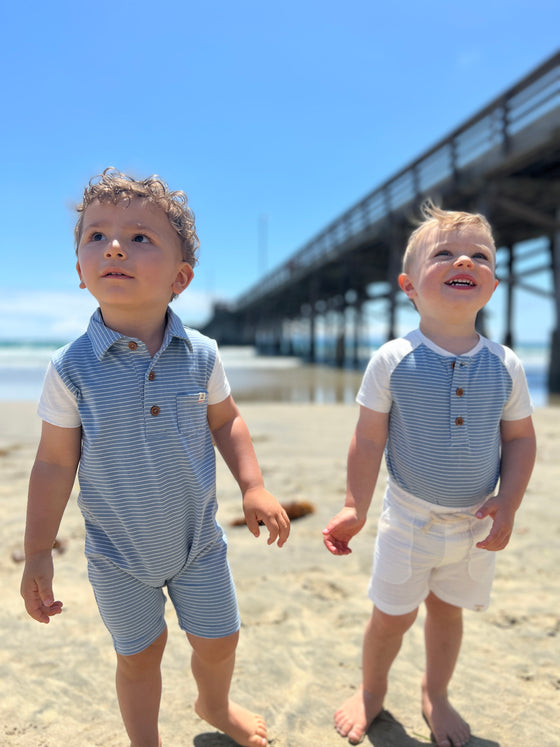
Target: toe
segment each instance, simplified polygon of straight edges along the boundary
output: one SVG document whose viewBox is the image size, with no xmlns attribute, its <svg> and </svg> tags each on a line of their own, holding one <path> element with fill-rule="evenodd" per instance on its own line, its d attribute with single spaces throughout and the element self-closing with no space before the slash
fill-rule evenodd
<svg viewBox="0 0 560 747">
<path fill-rule="evenodd" d="M 353 730 L 348 733 L 348 739 L 350 743 L 350 744 L 355 745 L 360 744 L 364 739 L 365 735 L 364 733 L 360 733 L 354 730 Z"/>
</svg>

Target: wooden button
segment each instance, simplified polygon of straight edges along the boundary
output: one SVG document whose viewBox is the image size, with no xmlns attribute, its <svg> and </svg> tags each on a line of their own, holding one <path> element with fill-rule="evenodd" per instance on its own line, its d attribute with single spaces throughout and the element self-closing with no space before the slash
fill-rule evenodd
<svg viewBox="0 0 560 747">
<path fill-rule="evenodd" d="M 151 415 L 154 416 L 158 416 L 160 413 L 160 409 L 157 405 L 153 405 L 150 410 Z"/>
<path fill-rule="evenodd" d="M 154 371 L 150 371 L 148 375 L 148 379 L 149 381 L 153 381 L 155 379 L 155 375 Z"/>
<path fill-rule="evenodd" d="M 456 389 L 456 394 L 458 397 L 462 397 L 464 393 L 464 390 L 460 387 Z"/>
<path fill-rule="evenodd" d="M 137 342 L 131 341 L 128 344 L 128 348 L 133 351 L 137 350 L 138 346 Z"/>
<path fill-rule="evenodd" d="M 457 417 L 455 421 L 455 424 L 458 426 L 462 426 L 464 422 L 463 418 L 461 417 Z"/>
</svg>

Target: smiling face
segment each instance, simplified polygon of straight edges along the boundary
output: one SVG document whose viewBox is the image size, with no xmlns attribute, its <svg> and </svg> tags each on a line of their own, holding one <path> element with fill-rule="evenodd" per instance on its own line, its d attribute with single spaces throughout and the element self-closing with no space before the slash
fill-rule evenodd
<svg viewBox="0 0 560 747">
<path fill-rule="evenodd" d="M 454 230 L 433 229 L 426 234 L 410 261 L 408 270 L 399 276 L 399 286 L 414 303 L 422 319 L 461 321 L 474 320 L 478 311 L 484 307 L 491 297 L 498 283 L 495 277 L 495 248 L 491 236 L 481 227 L 469 226 Z"/>
<path fill-rule="evenodd" d="M 145 199 L 134 198 L 116 203 L 94 201 L 86 209 L 83 218 L 80 240 L 77 249 L 78 262 L 76 266 L 81 282 L 81 287 L 86 287 L 98 301 L 104 316 L 122 311 L 144 314 L 163 314 L 172 297 L 179 294 L 188 286 L 193 276 L 192 267 L 182 259 L 180 239 L 161 208 Z"/>
</svg>

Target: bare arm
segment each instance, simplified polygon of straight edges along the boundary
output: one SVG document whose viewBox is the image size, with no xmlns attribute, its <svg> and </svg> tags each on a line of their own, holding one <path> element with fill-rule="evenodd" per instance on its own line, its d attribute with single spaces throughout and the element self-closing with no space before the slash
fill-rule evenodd
<svg viewBox="0 0 560 747">
<path fill-rule="evenodd" d="M 277 539 L 279 548 L 286 542 L 290 529 L 289 519 L 285 511 L 276 499 L 266 490 L 248 429 L 232 397 L 230 396 L 221 402 L 208 407 L 208 422 L 216 445 L 240 488 L 243 498 L 243 508 L 248 528 L 257 538 L 260 534 L 259 522 L 263 522 L 269 531 L 268 544 L 273 544 Z"/>
<path fill-rule="evenodd" d="M 27 611 L 36 621 L 48 623 L 51 616 L 61 612 L 62 603 L 54 600 L 52 587 L 53 575 L 52 549 L 61 520 L 73 486 L 81 448 L 81 428 L 62 428 L 43 422 L 41 438 L 30 478 L 25 536 L 25 565 L 21 585 L 21 591 Z"/>
<path fill-rule="evenodd" d="M 517 421 L 502 421 L 501 426 L 502 447 L 499 490 L 497 494 L 488 500 L 477 513 L 477 518 L 492 517 L 493 523 L 489 535 L 476 545 L 481 548 L 493 551 L 504 549 L 509 541 L 513 528 L 515 514 L 521 503 L 531 475 L 536 455 L 536 440 L 531 416 Z"/>
<path fill-rule="evenodd" d="M 388 413 L 380 413 L 361 406 L 358 422 L 349 449 L 347 467 L 347 489 L 344 507 L 331 521 L 323 531 L 323 540 L 328 550 L 335 555 L 343 555 L 351 553 L 349 542 L 353 536 L 359 532 L 366 522 L 367 515 L 377 480 L 387 438 L 388 426 Z"/>
</svg>

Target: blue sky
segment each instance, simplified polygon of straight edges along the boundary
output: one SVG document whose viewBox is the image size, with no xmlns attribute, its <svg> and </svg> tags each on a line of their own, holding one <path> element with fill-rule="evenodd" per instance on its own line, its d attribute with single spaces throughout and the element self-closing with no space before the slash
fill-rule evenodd
<svg viewBox="0 0 560 747">
<path fill-rule="evenodd" d="M 190 3 L 185 0 L 62 2 L 10 4 L 3 11 L 3 41 L 0 51 L 3 115 L 0 119 L 2 232 L 0 290 L 0 339 L 70 339 L 82 331 L 96 302 L 78 288 L 72 239 L 75 205 L 88 179 L 110 165 L 139 176 L 160 173 L 174 189 L 185 189 L 196 216 L 201 247 L 195 280 L 174 307 L 187 323 L 199 324 L 207 317 L 213 299 L 235 299 L 338 215 L 557 50 L 560 8 L 556 0 L 472 0 L 467 5 L 444 0 L 422 3 L 411 0 L 382 3 L 372 0 L 299 0 Z M 523 295 L 516 325 L 522 340 L 534 335 L 535 325 L 548 340 L 553 303 Z M 259 224 L 266 220 L 266 253 L 259 242 Z M 499 325 L 501 300 L 492 315 Z"/>
</svg>

